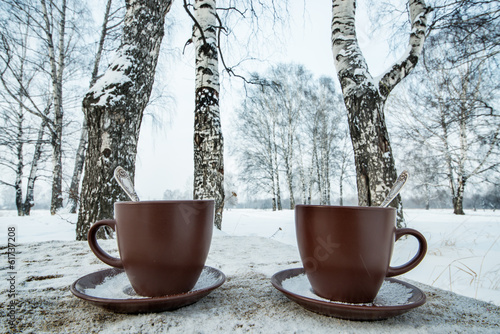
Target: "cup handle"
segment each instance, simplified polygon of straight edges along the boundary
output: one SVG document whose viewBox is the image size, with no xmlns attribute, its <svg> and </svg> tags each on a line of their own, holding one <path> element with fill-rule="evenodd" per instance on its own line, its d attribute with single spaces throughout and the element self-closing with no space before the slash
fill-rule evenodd
<svg viewBox="0 0 500 334">
<path fill-rule="evenodd" d="M 389 267 L 387 272 L 386 277 L 390 277 L 400 275 L 409 271 L 416 267 L 423 259 L 427 251 L 427 243 L 425 237 L 421 233 L 416 230 L 409 228 L 401 228 L 396 230 L 395 237 L 395 241 L 396 241 L 405 235 L 411 235 L 415 237 L 419 243 L 419 248 L 417 253 L 411 260 L 404 264 L 400 266 L 394 267 Z"/>
<path fill-rule="evenodd" d="M 105 263 L 111 266 L 123 269 L 123 265 L 121 259 L 117 258 L 111 256 L 102 249 L 98 244 L 96 235 L 98 230 L 101 226 L 107 226 L 111 228 L 115 231 L 116 225 L 116 220 L 101 220 L 92 225 L 89 230 L 88 235 L 88 242 L 90 247 L 92 251 L 96 256 L 98 258 Z"/>
</svg>

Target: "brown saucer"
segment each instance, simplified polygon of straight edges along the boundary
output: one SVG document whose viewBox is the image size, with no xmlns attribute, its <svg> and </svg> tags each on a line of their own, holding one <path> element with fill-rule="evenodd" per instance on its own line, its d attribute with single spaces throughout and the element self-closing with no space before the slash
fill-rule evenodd
<svg viewBox="0 0 500 334">
<path fill-rule="evenodd" d="M 113 268 L 98 271 L 87 275 L 80 278 L 73 283 L 70 288 L 71 292 L 76 296 L 93 304 L 118 313 L 142 313 L 168 311 L 174 310 L 194 303 L 198 301 L 220 286 L 225 282 L 225 275 L 220 271 L 209 266 L 205 266 L 201 275 L 211 275 L 210 281 L 205 284 L 197 287 L 189 292 L 159 297 L 145 297 L 137 296 L 129 284 L 125 285 L 121 288 L 125 294 L 129 294 L 130 298 L 121 298 L 113 299 L 88 295 L 86 290 L 94 288 L 103 283 L 106 278 L 111 278 L 125 272 L 123 269 Z"/>
<path fill-rule="evenodd" d="M 399 315 L 424 304 L 426 300 L 425 294 L 418 288 L 408 283 L 392 278 L 386 278 L 385 281 L 392 283 L 398 283 L 411 290 L 410 296 L 404 305 L 397 305 L 352 304 L 341 303 L 315 299 L 297 294 L 284 288 L 282 284 L 284 280 L 298 276 L 305 273 L 304 268 L 296 268 L 281 271 L 273 275 L 271 279 L 273 286 L 284 294 L 290 299 L 308 310 L 325 315 L 344 319 L 355 320 L 380 320 Z"/>
</svg>

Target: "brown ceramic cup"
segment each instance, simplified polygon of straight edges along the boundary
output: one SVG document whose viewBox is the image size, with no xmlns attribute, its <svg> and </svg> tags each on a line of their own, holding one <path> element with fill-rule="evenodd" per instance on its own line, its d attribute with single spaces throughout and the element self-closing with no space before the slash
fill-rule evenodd
<svg viewBox="0 0 500 334">
<path fill-rule="evenodd" d="M 137 294 L 150 297 L 155 297 L 187 292 L 194 287 L 203 269 L 209 250 L 212 236 L 214 213 L 214 200 L 187 200 L 185 201 L 160 201 L 118 202 L 114 204 L 115 219 L 99 221 L 92 225 L 88 234 L 88 241 L 91 249 L 97 257 L 105 263 L 111 266 L 124 269 L 133 288 Z M 114 258 L 102 250 L 97 241 L 96 234 L 101 226 L 108 226 L 115 230 L 120 258 Z"/>
<path fill-rule="evenodd" d="M 424 257 L 427 250 L 427 243 L 423 235 L 414 229 L 406 228 L 396 229 L 396 210 L 392 208 L 370 207 L 348 207 L 332 206 L 296 205 L 295 212 L 296 232 L 300 256 L 307 276 L 313 290 L 319 296 L 330 300 L 350 303 L 369 303 L 374 300 L 385 278 L 402 274 L 409 271 L 418 265 Z M 397 267 L 391 267 L 390 264 L 394 243 L 404 235 L 411 235 L 415 237 L 420 245 L 416 254 L 409 262 Z"/>
</svg>

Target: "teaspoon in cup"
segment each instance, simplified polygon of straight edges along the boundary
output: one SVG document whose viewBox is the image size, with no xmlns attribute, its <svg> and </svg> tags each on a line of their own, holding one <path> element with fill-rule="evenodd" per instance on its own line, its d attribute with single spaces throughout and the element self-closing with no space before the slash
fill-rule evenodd
<svg viewBox="0 0 500 334">
<path fill-rule="evenodd" d="M 139 201 L 139 198 L 134 188 L 134 186 L 132 181 L 128 173 L 123 167 L 119 166 L 117 166 L 114 171 L 114 177 L 117 182 L 120 186 L 122 188 L 132 201 L 137 202 Z"/>
<path fill-rule="evenodd" d="M 398 176 L 398 177 L 396 181 L 393 185 L 391 189 L 388 194 L 384 200 L 380 205 L 380 207 L 387 207 L 391 202 L 400 192 L 403 187 L 406 183 L 409 177 L 409 172 L 405 170 Z"/>
</svg>

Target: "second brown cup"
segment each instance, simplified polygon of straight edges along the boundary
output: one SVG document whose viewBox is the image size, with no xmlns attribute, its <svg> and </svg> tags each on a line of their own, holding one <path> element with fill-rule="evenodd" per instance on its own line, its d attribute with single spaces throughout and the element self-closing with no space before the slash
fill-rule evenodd
<svg viewBox="0 0 500 334">
<path fill-rule="evenodd" d="M 185 201 L 160 201 L 118 202 L 114 204 L 115 220 L 105 220 L 97 222 L 91 226 L 88 235 L 88 241 L 91 249 L 98 258 L 109 265 L 124 269 L 131 284 L 136 293 L 142 296 L 155 297 L 187 292 L 194 287 L 203 269 L 209 250 L 212 236 L 214 213 L 214 200 L 187 200 Z M 102 226 L 110 226 L 116 233 L 120 258 L 112 257 L 101 249 L 96 239 L 96 232 Z"/>
<path fill-rule="evenodd" d="M 330 300 L 351 303 L 369 303 L 374 300 L 385 278 L 402 274 L 412 269 L 420 263 L 424 257 L 427 250 L 427 244 L 423 235 L 416 230 L 407 228 L 396 229 L 396 210 L 392 208 L 370 207 L 351 207 L 308 205 L 297 205 L 295 211 L 296 231 L 299 251 L 306 274 L 314 292 L 319 296 Z M 395 241 L 404 235 L 412 235 L 418 240 L 419 248 L 416 255 L 406 264 L 396 267 L 390 267 L 390 262 Z"/>
</svg>

